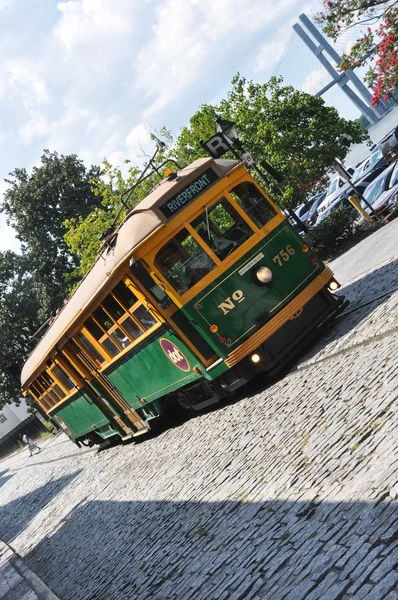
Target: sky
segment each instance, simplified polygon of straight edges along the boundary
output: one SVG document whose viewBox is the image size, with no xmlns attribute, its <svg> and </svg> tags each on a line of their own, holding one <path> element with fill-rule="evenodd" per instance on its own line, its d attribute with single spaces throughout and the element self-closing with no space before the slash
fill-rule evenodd
<svg viewBox="0 0 398 600">
<path fill-rule="evenodd" d="M 202 103 L 218 102 L 228 92 L 230 81 L 236 72 L 260 82 L 266 82 L 276 67 L 292 34 L 292 26 L 300 13 L 313 14 L 321 8 L 318 1 L 282 0 L 72 0 L 61 2 L 50 0 L 0 0 L 0 195 L 7 189 L 3 179 L 16 167 L 30 169 L 39 163 L 43 149 L 66 153 L 76 153 L 87 165 L 98 164 L 106 157 L 113 165 L 121 165 L 124 160 L 140 161 L 144 153 L 152 150 L 148 132 L 165 126 L 176 135 Z M 329 79 L 313 60 L 292 62 L 287 73 L 303 90 L 313 93 L 325 85 Z M 359 113 L 336 88 L 324 99 L 335 105 L 346 118 L 357 118 Z M 12 229 L 6 226 L 5 217 L 0 215 L 0 250 L 19 248 Z"/>
</svg>

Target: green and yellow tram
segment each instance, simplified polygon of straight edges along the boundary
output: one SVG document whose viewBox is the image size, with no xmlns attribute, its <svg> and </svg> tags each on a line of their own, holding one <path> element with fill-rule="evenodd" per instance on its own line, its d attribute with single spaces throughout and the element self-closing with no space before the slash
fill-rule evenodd
<svg viewBox="0 0 398 600">
<path fill-rule="evenodd" d="M 106 239 L 92 268 L 57 316 L 25 364 L 22 374 L 22 387 L 76 443 L 96 443 L 111 436 L 119 436 L 124 439 L 145 433 L 159 417 L 178 403 L 189 409 L 201 409 L 232 393 L 259 372 L 277 373 L 293 353 L 303 345 L 309 333 L 341 309 L 344 299 L 331 294 L 339 286 L 332 273 L 309 249 L 282 213 L 251 176 L 243 164 L 232 160 L 204 158 L 166 177 L 145 200 L 127 214 L 121 226 Z"/>
</svg>

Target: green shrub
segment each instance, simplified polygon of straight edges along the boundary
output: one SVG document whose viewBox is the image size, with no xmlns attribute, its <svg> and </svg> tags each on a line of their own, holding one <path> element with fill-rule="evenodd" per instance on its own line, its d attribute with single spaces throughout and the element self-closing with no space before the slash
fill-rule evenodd
<svg viewBox="0 0 398 600">
<path fill-rule="evenodd" d="M 53 432 L 55 428 L 53 424 L 49 421 L 43 421 L 43 423 L 47 430 L 51 433 Z"/>
<path fill-rule="evenodd" d="M 323 260 L 330 258 L 339 250 L 343 242 L 355 234 L 355 223 L 358 219 L 358 214 L 350 207 L 344 205 L 331 212 L 329 216 L 316 226 L 309 230 L 305 236 L 305 241 L 318 256 Z"/>
</svg>

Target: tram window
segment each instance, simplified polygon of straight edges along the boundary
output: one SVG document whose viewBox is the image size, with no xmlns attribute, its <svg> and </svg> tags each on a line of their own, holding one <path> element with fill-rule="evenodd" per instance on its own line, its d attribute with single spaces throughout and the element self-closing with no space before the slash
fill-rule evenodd
<svg viewBox="0 0 398 600">
<path fill-rule="evenodd" d="M 128 309 L 132 307 L 138 300 L 134 293 L 126 286 L 124 282 L 120 282 L 120 283 L 116 285 L 114 289 L 112 290 L 112 294 Z"/>
<path fill-rule="evenodd" d="M 115 357 L 119 353 L 119 349 L 117 347 L 109 338 L 105 338 L 101 343 L 101 344 L 105 349 L 111 356 L 111 357 Z"/>
<path fill-rule="evenodd" d="M 120 305 L 112 296 L 108 296 L 102 304 L 114 320 L 115 325 L 119 324 L 120 328 L 112 329 L 108 330 L 109 335 L 124 348 L 131 344 L 131 342 L 141 336 L 145 330 L 151 328 L 156 324 L 156 320 L 148 312 L 142 305 L 138 299 L 130 309 L 130 312 L 136 320 L 130 317 L 127 308 Z M 101 325 L 106 326 L 104 321 Z M 126 332 L 127 337 L 122 331 Z"/>
<path fill-rule="evenodd" d="M 144 307 L 140 301 L 124 282 L 120 282 L 102 302 L 85 322 L 84 327 L 88 332 L 81 331 L 77 337 L 78 341 L 97 363 L 102 366 L 111 359 L 115 357 L 123 350 L 127 348 L 144 334 L 146 330 L 151 328 L 158 323 Z M 104 350 L 104 358 L 101 354 L 100 348 L 95 348 L 94 338 Z"/>
<path fill-rule="evenodd" d="M 133 311 L 134 316 L 141 322 L 145 329 L 149 329 L 155 325 L 156 321 L 152 316 L 144 307 L 145 306 L 140 305 L 137 310 Z"/>
<path fill-rule="evenodd" d="M 102 328 L 106 330 L 112 327 L 114 323 L 104 310 L 101 307 L 94 311 L 93 316 Z"/>
<path fill-rule="evenodd" d="M 85 322 L 85 326 L 90 333 L 105 349 L 112 358 L 119 353 L 119 348 L 108 336 L 105 329 L 112 327 L 113 323 L 103 309 L 97 309 L 93 314 L 94 318 L 98 319 L 98 323 L 91 317 Z M 100 323 L 102 327 L 98 324 Z"/>
<path fill-rule="evenodd" d="M 63 391 L 54 381 L 47 371 L 43 371 L 38 379 L 46 391 L 50 396 L 56 402 L 66 396 Z"/>
<path fill-rule="evenodd" d="M 49 409 L 56 405 L 59 401 L 65 397 L 65 393 L 56 383 L 49 374 L 48 372 L 44 371 L 37 378 L 33 385 L 30 387 L 35 391 L 38 398 Z"/>
<path fill-rule="evenodd" d="M 155 264 L 166 278 L 180 295 L 184 293 L 199 281 L 215 267 L 215 264 L 186 229 L 184 228 L 161 249 L 156 255 Z"/>
<path fill-rule="evenodd" d="M 122 317 L 125 313 L 125 309 L 110 295 L 108 295 L 101 304 L 105 309 L 116 321 Z"/>
<path fill-rule="evenodd" d="M 142 328 L 141 330 L 132 318 L 128 317 L 124 320 L 123 320 L 121 324 L 122 324 L 123 328 L 132 339 L 134 340 L 141 336 L 143 333 Z"/>
<path fill-rule="evenodd" d="M 253 232 L 244 220 L 223 196 L 216 204 L 211 207 L 192 222 L 192 225 L 206 243 L 221 260 L 225 259 L 229 255 L 251 236 Z"/>
<path fill-rule="evenodd" d="M 109 332 L 110 337 L 120 346 L 124 349 L 124 348 L 128 347 L 131 343 L 131 341 L 129 337 L 119 328 L 115 328 L 114 330 L 110 331 Z"/>
<path fill-rule="evenodd" d="M 229 193 L 233 198 L 246 213 L 256 225 L 259 229 L 267 223 L 276 215 L 276 212 L 255 185 L 250 182 L 242 182 L 233 188 Z"/>
<path fill-rule="evenodd" d="M 167 295 L 152 278 L 150 275 L 139 261 L 138 261 L 133 264 L 131 268 L 132 272 L 145 289 L 150 292 L 157 302 L 162 309 L 166 309 L 172 303 L 171 299 Z"/>
<path fill-rule="evenodd" d="M 96 349 L 93 345 L 83 333 L 78 333 L 77 336 L 76 336 L 81 345 L 85 348 L 88 353 L 95 361 L 98 365 L 102 366 L 102 365 L 105 361 L 105 360 L 102 356 Z"/>
<path fill-rule="evenodd" d="M 58 366 L 52 367 L 52 372 L 57 380 L 63 385 L 66 390 L 71 391 L 78 386 L 71 380 L 69 376 L 64 373 Z"/>
<path fill-rule="evenodd" d="M 31 384 L 31 388 L 35 397 L 37 398 L 39 403 L 43 404 L 44 408 L 48 410 L 52 407 L 54 403 L 46 399 L 46 395 L 43 393 L 43 389 L 38 385 L 37 380 L 35 382 Z"/>
</svg>

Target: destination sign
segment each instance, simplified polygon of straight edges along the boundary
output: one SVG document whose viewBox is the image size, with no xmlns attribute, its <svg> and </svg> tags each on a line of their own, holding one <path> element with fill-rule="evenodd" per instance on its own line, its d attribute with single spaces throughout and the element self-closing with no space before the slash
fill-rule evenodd
<svg viewBox="0 0 398 600">
<path fill-rule="evenodd" d="M 168 219 L 172 217 L 185 207 L 188 204 L 194 200 L 214 183 L 219 179 L 218 175 L 210 168 L 209 168 L 175 195 L 162 205 L 158 207 L 164 216 Z"/>
</svg>

